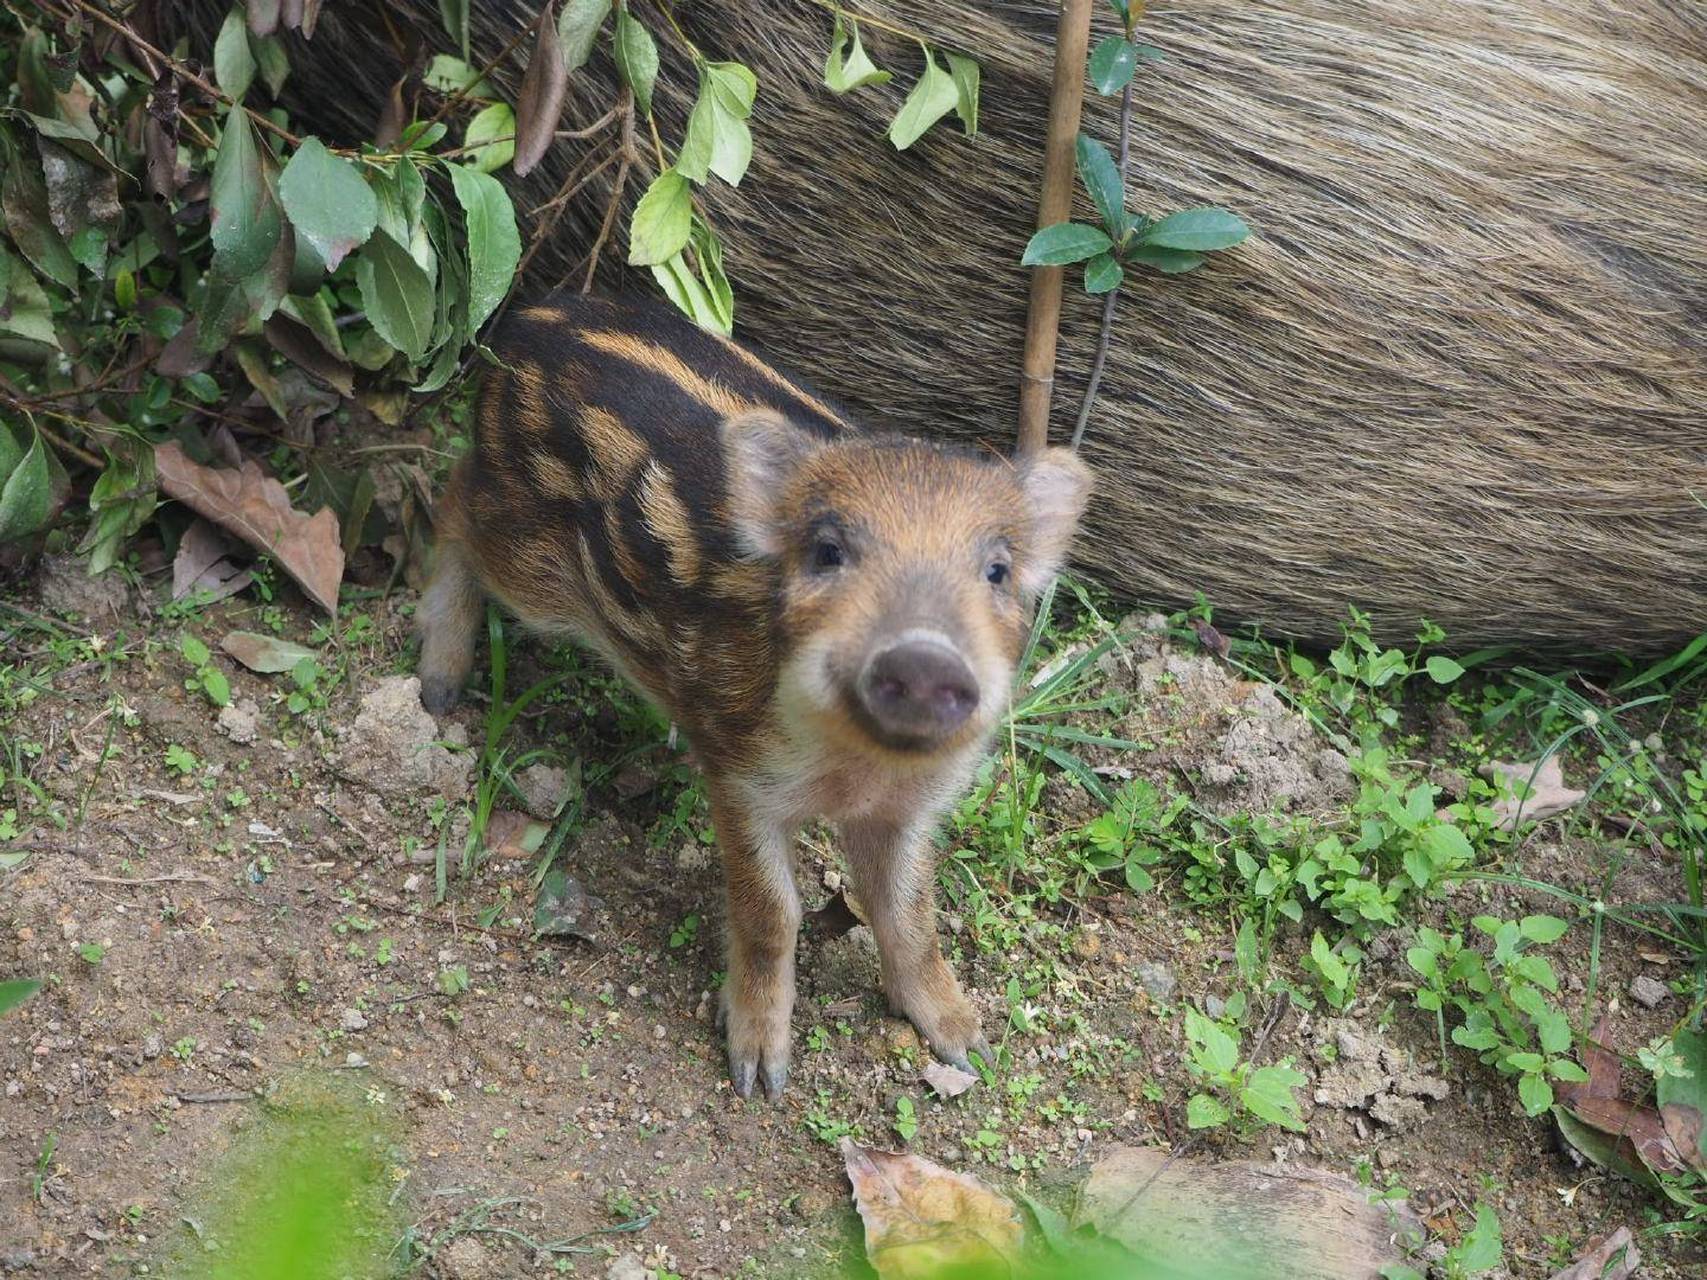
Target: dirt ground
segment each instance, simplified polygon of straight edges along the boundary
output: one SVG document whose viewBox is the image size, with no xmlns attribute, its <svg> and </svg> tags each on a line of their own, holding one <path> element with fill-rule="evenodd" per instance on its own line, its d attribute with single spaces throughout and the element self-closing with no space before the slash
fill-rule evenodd
<svg viewBox="0 0 1707 1280">
<path fill-rule="evenodd" d="M 82 646 L 37 696 L 16 698 L 3 732 L 47 799 L 2 849 L 31 855 L 0 878 L 0 976 L 46 977 L 44 992 L 0 1025 L 0 1273 L 49 1276 L 145 1274 L 182 1223 L 209 1163 L 242 1137 L 252 1092 L 305 1065 L 356 1074 L 403 1115 L 398 1197 L 425 1240 L 488 1201 L 491 1221 L 539 1242 L 651 1217 L 641 1230 L 587 1238 L 575 1273 L 628 1280 L 657 1268 L 692 1277 L 811 1275 L 856 1256 L 858 1233 L 835 1140 L 845 1133 L 894 1148 L 897 1099 L 916 1102 L 914 1152 L 1058 1203 L 1110 1146 L 1167 1143 L 1402 1182 L 1418 1212 L 1447 1240 L 1466 1229 L 1479 1196 L 1501 1210 L 1511 1276 L 1547 1276 L 1591 1235 L 1649 1221 L 1645 1194 L 1577 1163 L 1546 1121 L 1524 1118 L 1512 1087 L 1459 1050 L 1442 1065 L 1432 1023 L 1411 1006 L 1402 931 L 1374 945 L 1360 998 L 1342 1020 L 1285 1010 L 1265 1042 L 1266 1061 L 1291 1056 L 1307 1074 L 1308 1134 L 1191 1140 L 1178 1009 L 1237 989 L 1229 921 L 1185 907 L 1166 879 L 1146 896 L 1112 890 L 1016 933 L 1012 950 L 984 951 L 952 903 L 944 935 L 993 1038 L 1004 1035 L 1014 1064 L 1001 1080 L 945 1102 L 919 1082 L 925 1055 L 910 1027 L 885 1015 L 868 932 L 810 920 L 802 943 L 793 1080 L 780 1106 L 733 1098 L 713 1023 L 720 909 L 716 861 L 692 829 L 670 829 L 677 759 L 661 741 L 595 786 L 559 861 L 596 899 L 588 939 L 532 939 L 532 852 L 500 851 L 434 902 L 434 855 L 443 829 L 454 852 L 473 760 L 437 742 L 482 740 L 485 708 L 476 701 L 436 728 L 412 703 L 406 589 L 345 607 L 372 620 L 336 640 L 343 676 L 301 715 L 285 706 L 290 677 L 254 675 L 218 652 L 221 635 L 274 622 L 302 642 L 320 621 L 306 609 L 234 599 L 184 618 L 163 617 L 157 592 L 69 584 L 62 577 L 12 593 L 21 608 L 62 618 L 63 642 Z M 1140 691 L 1146 748 L 1127 763 L 1143 774 L 1187 777 L 1224 805 L 1305 802 L 1339 784 L 1336 760 L 1306 726 L 1208 658 L 1145 640 L 1111 677 Z M 568 699 L 520 721 L 516 750 L 548 745 L 591 764 L 625 750 L 625 728 L 595 701 Z M 447 1238 L 420 1273 L 461 1279 L 550 1274 L 559 1263 L 507 1235 Z M 1520 850 L 1525 866 L 1562 884 L 1594 881 L 1600 852 L 1545 827 Z M 187 630 L 208 642 L 237 710 L 220 713 L 195 689 L 177 638 Z M 827 902 L 840 878 L 826 842 L 803 844 L 799 877 L 810 908 Z M 46 669 L 51 630 L 6 622 L 3 660 L 18 670 Z M 1620 1001 L 1613 1023 L 1620 1044 L 1642 1043 L 1683 1012 Z M 1606 956 L 1602 988 L 1620 998 L 1638 972 L 1668 975 L 1630 950 Z M 1467 887 L 1430 908 L 1440 913 L 1543 908 Z M 1048 959 L 1021 1032 L 1010 1016 L 1008 980 L 1035 968 Z M 1677 898 L 1676 867 L 1652 865 L 1624 896 Z M 1648 1277 L 1701 1276 L 1700 1261 L 1651 1248 Z M 512 689 L 542 674 L 543 648 L 512 649 Z M 1570 991 L 1583 984 L 1575 934 L 1553 952 Z M 462 969 L 468 990 L 446 995 L 444 974 Z"/>
</svg>

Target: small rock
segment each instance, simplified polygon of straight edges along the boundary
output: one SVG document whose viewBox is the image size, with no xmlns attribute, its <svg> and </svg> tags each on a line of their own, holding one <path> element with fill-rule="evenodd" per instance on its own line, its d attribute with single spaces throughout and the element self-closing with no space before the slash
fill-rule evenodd
<svg viewBox="0 0 1707 1280">
<path fill-rule="evenodd" d="M 1422 1122 L 1427 1116 L 1427 1110 L 1422 1101 L 1393 1094 L 1384 1094 L 1376 1099 L 1369 1111 L 1370 1116 L 1382 1124 L 1395 1129 L 1406 1129 Z"/>
<path fill-rule="evenodd" d="M 1395 1077 L 1392 1091 L 1405 1096 L 1443 1101 L 1450 1096 L 1451 1086 L 1446 1080 L 1420 1073 L 1406 1072 Z"/>
<path fill-rule="evenodd" d="M 471 753 L 454 751 L 440 742 L 465 746 L 468 732 L 461 724 L 450 724 L 441 732 L 434 718 L 420 704 L 420 681 L 413 675 L 380 678 L 363 697 L 355 720 L 339 745 L 339 760 L 344 770 L 380 792 L 431 789 L 450 799 L 465 794 L 475 761 Z"/>
<path fill-rule="evenodd" d="M 1671 993 L 1666 984 L 1648 974 L 1640 974 L 1630 983 L 1629 993 L 1636 1002 L 1649 1009 L 1654 1009 L 1669 999 Z"/>
<path fill-rule="evenodd" d="M 614 1260 L 605 1272 L 606 1280 L 650 1280 L 651 1273 L 639 1257 L 633 1254 L 625 1254 Z"/>
<path fill-rule="evenodd" d="M 1317 1104 L 1355 1110 L 1364 1107 L 1370 1099 L 1386 1089 L 1389 1082 L 1389 1075 L 1375 1060 L 1342 1060 L 1342 1061 L 1322 1072 L 1317 1081 L 1314 1097 Z"/>
<path fill-rule="evenodd" d="M 1170 1000 L 1178 989 L 1178 982 L 1172 970 L 1165 963 L 1154 961 L 1143 961 L 1136 966 L 1136 974 L 1140 983 L 1154 1000 L 1162 1002 Z"/>
<path fill-rule="evenodd" d="M 1219 996 L 1212 994 L 1208 994 L 1204 997 L 1203 1008 L 1208 1017 L 1218 1021 L 1226 1015 L 1226 1002 Z"/>
<path fill-rule="evenodd" d="M 151 1033 L 144 1038 L 143 1053 L 145 1058 L 151 1060 L 156 1059 L 163 1053 L 163 1039 L 158 1033 Z"/>
<path fill-rule="evenodd" d="M 1335 1032 L 1336 1044 L 1341 1060 L 1349 1062 L 1357 1062 L 1375 1059 L 1378 1055 L 1379 1046 L 1350 1028 L 1342 1027 Z"/>
<path fill-rule="evenodd" d="M 251 744 L 259 735 L 259 707 L 252 698 L 242 698 L 221 708 L 216 721 L 216 728 L 236 744 Z"/>
<path fill-rule="evenodd" d="M 352 1032 L 364 1030 L 369 1025 L 368 1021 L 361 1011 L 353 1007 L 345 1010 L 341 1018 L 341 1026 L 343 1030 Z"/>
<path fill-rule="evenodd" d="M 684 843 L 676 852 L 675 861 L 677 870 L 686 873 L 694 873 L 704 871 L 713 865 L 713 852 L 711 848 L 694 841 Z"/>
<path fill-rule="evenodd" d="M 514 778 L 527 812 L 536 819 L 549 820 L 555 816 L 569 788 L 569 774 L 564 768 L 537 763 L 520 771 Z"/>
</svg>

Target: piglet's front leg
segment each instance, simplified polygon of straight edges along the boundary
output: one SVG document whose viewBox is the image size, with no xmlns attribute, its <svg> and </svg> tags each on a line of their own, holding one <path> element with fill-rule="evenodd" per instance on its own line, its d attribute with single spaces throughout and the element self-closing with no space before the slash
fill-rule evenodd
<svg viewBox="0 0 1707 1280">
<path fill-rule="evenodd" d="M 772 1101 L 779 1097 L 787 1080 L 791 1015 L 795 992 L 795 953 L 801 910 L 793 875 L 790 833 L 754 813 L 731 788 L 712 782 L 709 786 L 713 819 L 724 865 L 727 897 L 728 957 L 722 1004 L 731 1082 L 736 1093 L 747 1099 L 758 1080 Z"/>
<path fill-rule="evenodd" d="M 936 931 L 935 862 L 923 827 L 882 821 L 844 823 L 841 834 L 856 893 L 867 913 L 879 951 L 884 987 L 893 1011 L 908 1018 L 940 1059 L 969 1071 L 968 1052 L 976 1052 L 990 1065 L 994 1060 L 977 1015 L 941 953 Z"/>
</svg>

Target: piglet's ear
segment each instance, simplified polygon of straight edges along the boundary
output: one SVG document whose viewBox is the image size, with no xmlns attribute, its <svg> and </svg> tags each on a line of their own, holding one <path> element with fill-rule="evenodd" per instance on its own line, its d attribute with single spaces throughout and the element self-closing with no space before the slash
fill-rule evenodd
<svg viewBox="0 0 1707 1280">
<path fill-rule="evenodd" d="M 757 409 L 725 419 L 720 429 L 728 486 L 728 509 L 738 544 L 746 554 L 763 557 L 779 555 L 783 549 L 780 507 L 782 495 L 798 466 L 821 443 L 818 438 L 794 426 L 773 410 Z"/>
<path fill-rule="evenodd" d="M 1063 563 L 1090 495 L 1093 477 L 1089 468 L 1071 449 L 1050 447 L 1015 463 L 1030 522 L 1030 533 L 1017 564 L 1018 584 L 1023 595 L 1036 596 L 1053 579 Z"/>
</svg>

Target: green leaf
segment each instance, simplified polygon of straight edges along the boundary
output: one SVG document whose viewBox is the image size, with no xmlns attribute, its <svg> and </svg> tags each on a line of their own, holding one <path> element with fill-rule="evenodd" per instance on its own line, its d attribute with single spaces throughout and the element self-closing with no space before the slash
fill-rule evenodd
<svg viewBox="0 0 1707 1280">
<path fill-rule="evenodd" d="M 1076 162 L 1080 177 L 1110 236 L 1117 234 L 1123 221 L 1124 191 L 1117 164 L 1105 145 L 1080 133 L 1076 140 Z"/>
<path fill-rule="evenodd" d="M 0 487 L 0 542 L 15 539 L 32 533 L 48 520 L 53 508 L 52 481 L 47 453 L 40 435 L 31 428 L 31 442 Z M 8 441 L 10 454 L 17 451 L 16 443 Z M 0 433 L 11 434 L 7 427 L 0 424 Z"/>
<path fill-rule="evenodd" d="M 1231 1117 L 1230 1111 L 1221 1100 L 1205 1094 L 1195 1094 L 1188 1100 L 1187 1115 L 1188 1127 L 1192 1129 L 1216 1128 L 1226 1124 Z"/>
<path fill-rule="evenodd" d="M 949 69 L 957 91 L 956 112 L 962 122 L 965 135 L 970 137 L 977 135 L 981 74 L 980 65 L 971 58 L 952 53 L 946 53 Z"/>
<path fill-rule="evenodd" d="M 1090 55 L 1089 68 L 1091 79 L 1100 94 L 1110 95 L 1120 92 L 1132 79 L 1138 60 L 1138 51 L 1132 42 L 1118 36 L 1111 36 L 1099 42 Z"/>
<path fill-rule="evenodd" d="M 1200 1066 L 1217 1075 L 1229 1075 L 1238 1066 L 1238 1045 L 1232 1035 L 1218 1023 L 1195 1009 L 1188 1007 L 1185 1012 L 1186 1032 L 1193 1045 L 1193 1054 Z"/>
<path fill-rule="evenodd" d="M 1503 1243 L 1500 1225 L 1495 1211 L 1486 1203 L 1478 1202 L 1475 1209 L 1476 1216 L 1475 1225 L 1449 1254 L 1466 1273 L 1473 1274 L 1489 1271 L 1500 1265 L 1503 1255 Z"/>
<path fill-rule="evenodd" d="M 1550 915 L 1532 915 L 1523 917 L 1519 923 L 1520 932 L 1523 937 L 1538 944 L 1549 944 L 1558 940 L 1569 930 L 1569 922 Z"/>
<path fill-rule="evenodd" d="M 642 116 L 651 116 L 652 95 L 658 72 L 659 60 L 655 42 L 649 32 L 625 5 L 617 14 L 614 50 L 616 64 L 623 80 L 633 92 L 637 108 Z"/>
<path fill-rule="evenodd" d="M 864 49 L 856 23 L 837 11 L 829 51 L 824 68 L 823 83 L 835 93 L 842 94 L 867 85 L 886 83 L 892 79 L 892 73 L 875 67 Z"/>
<path fill-rule="evenodd" d="M 1350 973 L 1348 966 L 1333 950 L 1319 930 L 1314 933 L 1311 945 L 1311 957 L 1324 981 L 1334 988 L 1343 988 L 1349 979 Z"/>
<path fill-rule="evenodd" d="M 1557 1058 L 1548 1063 L 1547 1070 L 1554 1078 L 1571 1083 L 1587 1083 L 1590 1078 L 1588 1072 L 1577 1063 L 1565 1058 Z"/>
<path fill-rule="evenodd" d="M 1441 822 L 1424 830 L 1418 837 L 1420 845 L 1431 861 L 1437 872 L 1455 868 L 1473 862 L 1474 850 L 1463 832 L 1450 823 Z"/>
<path fill-rule="evenodd" d="M 187 634 L 181 636 L 180 651 L 185 660 L 195 667 L 200 668 L 205 667 L 210 660 L 211 654 L 206 644 L 197 637 Z"/>
<path fill-rule="evenodd" d="M 5 306 L 0 311 L 0 333 L 6 333 L 56 349 L 60 347 L 49 298 L 26 264 L 16 257 L 5 255 L 4 271 L 5 275 Z"/>
<path fill-rule="evenodd" d="M 1182 274 L 1195 269 L 1205 261 L 1201 254 L 1141 243 L 1123 251 L 1123 261 L 1151 266 L 1165 274 Z"/>
<path fill-rule="evenodd" d="M 287 52 L 283 44 L 275 35 L 251 39 L 251 51 L 262 79 L 266 85 L 270 96 L 277 98 L 291 71 Z"/>
<path fill-rule="evenodd" d="M 560 48 L 566 71 L 573 72 L 587 62 L 595 46 L 598 34 L 611 6 L 611 0 L 567 0 L 558 19 L 558 33 Z"/>
<path fill-rule="evenodd" d="M 652 265 L 668 261 L 688 243 L 691 230 L 691 186 L 685 177 L 672 168 L 664 171 L 650 185 L 636 206 L 631 223 L 628 262 L 632 265 Z"/>
<path fill-rule="evenodd" d="M 489 83 L 480 77 L 478 69 L 472 66 L 465 60 L 450 55 L 438 54 L 431 59 L 423 76 L 423 82 L 429 87 L 443 94 L 463 92 L 472 97 L 487 97 L 491 92 Z"/>
<path fill-rule="evenodd" d="M 1021 260 L 1023 266 L 1052 266 L 1068 264 L 1084 260 L 1109 251 L 1114 243 L 1102 230 L 1082 224 L 1067 222 L 1044 228 L 1035 233 L 1027 245 Z"/>
<path fill-rule="evenodd" d="M 1102 253 L 1086 261 L 1084 284 L 1085 291 L 1090 294 L 1101 294 L 1117 288 L 1124 280 L 1124 272 L 1117 260 L 1111 254 Z"/>
<path fill-rule="evenodd" d="M 242 631 L 234 631 L 224 636 L 220 643 L 223 650 L 249 670 L 264 674 L 275 674 L 291 671 L 305 659 L 313 661 L 315 652 L 305 646 L 267 634 Z"/>
<path fill-rule="evenodd" d="M 79 956 L 89 965 L 98 967 L 103 961 L 105 957 L 105 948 L 98 943 L 90 941 L 80 944 L 77 949 Z"/>
<path fill-rule="evenodd" d="M 215 267 L 226 280 L 238 281 L 262 269 L 280 240 L 282 224 L 279 206 L 266 181 L 257 144 L 247 114 L 238 110 L 229 114 L 211 176 L 211 239 L 215 252 Z"/>
<path fill-rule="evenodd" d="M 499 102 L 482 109 L 468 123 L 464 139 L 465 146 L 473 149 L 467 162 L 480 172 L 491 173 L 511 162 L 515 152 L 516 119 L 513 109 L 507 104 Z"/>
<path fill-rule="evenodd" d="M 27 979 L 0 981 L 0 1016 L 10 1013 L 39 992 L 44 984 L 41 980 Z"/>
<path fill-rule="evenodd" d="M 470 276 L 468 290 L 468 333 L 476 332 L 509 291 L 522 252 L 513 206 L 503 184 L 489 175 L 460 166 L 450 166 L 455 194 L 464 212 L 467 229 Z"/>
<path fill-rule="evenodd" d="M 0 196 L 6 227 L 18 249 L 42 273 L 67 288 L 76 289 L 78 280 L 77 264 L 50 218 L 46 186 L 39 163 L 33 158 L 20 153 L 13 155 L 0 176 Z"/>
<path fill-rule="evenodd" d="M 441 16 L 445 31 L 456 43 L 464 60 L 470 57 L 470 0 L 439 0 Z"/>
<path fill-rule="evenodd" d="M 1146 893 L 1154 886 L 1153 878 L 1137 856 L 1126 858 L 1124 869 L 1125 880 L 1129 888 L 1135 893 Z"/>
<path fill-rule="evenodd" d="M 201 673 L 202 686 L 210 702 L 221 708 L 230 704 L 230 690 L 228 681 L 224 674 L 216 669 L 211 668 Z"/>
<path fill-rule="evenodd" d="M 1223 208 L 1201 207 L 1174 213 L 1151 225 L 1142 235 L 1144 244 L 1165 248 L 1198 252 L 1224 249 L 1239 244 L 1249 236 L 1249 228 L 1241 219 Z"/>
<path fill-rule="evenodd" d="M 1427 673 L 1435 683 L 1444 685 L 1453 683 L 1465 674 L 1465 668 L 1452 659 L 1436 654 L 1427 659 L 1425 666 Z"/>
<path fill-rule="evenodd" d="M 1266 1121 L 1301 1133 L 1306 1127 L 1301 1117 L 1296 1090 L 1306 1084 L 1306 1076 L 1290 1066 L 1274 1065 L 1260 1068 L 1253 1072 L 1240 1094 L 1240 1101 L 1253 1114 Z"/>
<path fill-rule="evenodd" d="M 961 97 L 954 78 L 937 65 L 928 46 L 921 45 L 925 64 L 921 77 L 902 105 L 890 127 L 889 139 L 898 151 L 907 149 L 944 115 L 957 107 Z"/>
<path fill-rule="evenodd" d="M 704 183 L 713 172 L 731 185 L 738 185 L 750 162 L 753 146 L 748 123 L 757 88 L 754 74 L 740 63 L 708 63 L 702 68 L 699 92 L 675 166 L 676 170 L 695 182 Z"/>
<path fill-rule="evenodd" d="M 317 138 L 306 138 L 284 169 L 279 181 L 279 199 L 299 238 L 310 245 L 329 270 L 335 270 L 347 254 L 369 239 L 378 220 L 378 200 L 351 162 L 332 154 Z"/>
<path fill-rule="evenodd" d="M 217 36 L 214 49 L 214 69 L 216 82 L 221 89 L 240 104 L 252 82 L 256 67 L 250 48 L 245 14 L 240 5 L 233 7 L 227 15 Z"/>
<path fill-rule="evenodd" d="M 723 269 L 721 245 L 714 233 L 698 216 L 693 215 L 690 239 L 698 274 L 688 263 L 684 252 L 679 252 L 666 262 L 652 265 L 652 273 L 668 298 L 682 311 L 703 328 L 728 336 L 733 330 L 733 293 Z"/>
<path fill-rule="evenodd" d="M 368 240 L 356 257 L 357 283 L 367 317 L 379 335 L 415 363 L 424 357 L 431 334 L 434 316 L 434 284 L 415 258 L 387 232 L 380 228 Z M 452 166 L 453 183 L 458 173 L 471 172 L 459 166 Z"/>
</svg>

